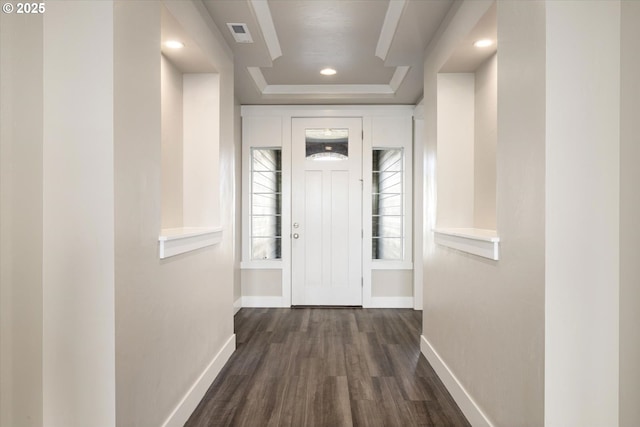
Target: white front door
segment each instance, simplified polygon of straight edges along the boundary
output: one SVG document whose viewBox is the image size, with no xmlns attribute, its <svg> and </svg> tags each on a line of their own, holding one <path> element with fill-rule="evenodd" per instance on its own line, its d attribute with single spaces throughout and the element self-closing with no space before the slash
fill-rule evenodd
<svg viewBox="0 0 640 427">
<path fill-rule="evenodd" d="M 358 118 L 293 118 L 292 126 L 292 305 L 333 305 L 362 306 L 362 120 Z"/>
</svg>

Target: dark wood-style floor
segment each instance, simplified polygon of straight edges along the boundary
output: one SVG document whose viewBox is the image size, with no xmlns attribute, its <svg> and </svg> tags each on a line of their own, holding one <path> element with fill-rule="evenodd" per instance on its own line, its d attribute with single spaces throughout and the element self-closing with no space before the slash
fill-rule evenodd
<svg viewBox="0 0 640 427">
<path fill-rule="evenodd" d="M 311 426 L 337 427 L 342 426 L 438 426 L 449 427 L 470 425 L 420 351 L 421 312 L 405 309 L 311 308 L 273 309 L 243 309 L 235 317 L 237 349 L 184 427 L 225 426 L 290 426 L 294 427 Z"/>
</svg>

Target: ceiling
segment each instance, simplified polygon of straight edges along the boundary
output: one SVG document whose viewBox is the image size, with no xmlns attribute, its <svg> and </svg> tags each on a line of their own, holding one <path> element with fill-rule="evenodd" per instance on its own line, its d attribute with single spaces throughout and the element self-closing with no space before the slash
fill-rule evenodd
<svg viewBox="0 0 640 427">
<path fill-rule="evenodd" d="M 235 92 L 242 105 L 260 104 L 416 104 L 422 98 L 424 52 L 452 4 L 453 0 L 204 0 L 203 3 L 234 53 L 235 69 Z M 234 39 L 227 23 L 245 24 L 254 43 L 238 43 Z M 319 71 L 326 67 L 334 68 L 337 72 L 334 76 L 322 76 Z"/>
</svg>

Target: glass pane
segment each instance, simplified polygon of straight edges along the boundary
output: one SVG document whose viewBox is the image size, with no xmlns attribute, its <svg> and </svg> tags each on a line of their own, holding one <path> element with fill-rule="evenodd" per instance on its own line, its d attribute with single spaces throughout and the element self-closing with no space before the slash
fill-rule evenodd
<svg viewBox="0 0 640 427">
<path fill-rule="evenodd" d="M 402 216 L 373 216 L 372 221 L 372 235 L 375 237 L 403 237 L 402 222 Z"/>
<path fill-rule="evenodd" d="M 252 237 L 280 237 L 281 221 L 280 216 L 256 216 L 255 214 L 252 218 Z"/>
<path fill-rule="evenodd" d="M 396 260 L 403 260 L 403 242 L 404 232 L 403 223 L 404 219 L 403 198 L 403 150 L 399 148 L 395 149 L 374 149 L 372 153 L 372 229 L 373 259 Z"/>
<path fill-rule="evenodd" d="M 252 238 L 252 260 L 260 260 L 281 259 L 281 238 Z"/>
<path fill-rule="evenodd" d="M 373 259 L 390 260 L 403 260 L 403 238 L 372 238 L 373 250 L 372 257 Z"/>
<path fill-rule="evenodd" d="M 281 149 L 259 148 L 261 149 L 253 148 L 252 151 L 252 171 L 281 171 Z"/>
<path fill-rule="evenodd" d="M 401 190 L 398 191 L 397 188 L 401 189 L 402 179 L 402 172 L 391 171 L 393 172 L 383 171 L 385 172 L 374 172 L 372 176 L 372 181 L 375 185 L 374 187 L 377 191 L 375 192 L 401 192 Z"/>
<path fill-rule="evenodd" d="M 306 158 L 313 160 L 344 160 L 348 158 L 348 129 L 330 129 L 305 129 Z"/>
<path fill-rule="evenodd" d="M 374 149 L 372 154 L 373 156 L 373 171 L 402 171 L 402 148 L 396 149 Z"/>
<path fill-rule="evenodd" d="M 276 193 L 280 191 L 282 185 L 281 180 L 281 172 L 253 172 L 252 175 L 253 193 Z"/>
<path fill-rule="evenodd" d="M 386 181 L 382 181 L 373 186 L 373 192 L 376 193 L 399 194 L 401 194 L 403 190 L 402 187 L 402 182 L 395 180 L 391 181 L 390 179 Z M 381 175 L 383 174 L 378 174 Z"/>
<path fill-rule="evenodd" d="M 252 194 L 252 202 L 251 211 L 253 215 L 277 215 L 281 214 L 281 197 L 280 193 L 274 193 L 270 194 Z"/>
<path fill-rule="evenodd" d="M 374 194 L 372 198 L 372 211 L 373 215 L 403 215 L 402 200 L 402 195 L 398 194 L 394 194 L 390 195 L 386 194 Z"/>
<path fill-rule="evenodd" d="M 282 202 L 281 193 L 282 189 L 281 156 L 281 150 L 277 148 L 253 148 L 251 154 L 251 257 L 258 260 L 267 259 L 281 259 L 281 218 Z"/>
</svg>

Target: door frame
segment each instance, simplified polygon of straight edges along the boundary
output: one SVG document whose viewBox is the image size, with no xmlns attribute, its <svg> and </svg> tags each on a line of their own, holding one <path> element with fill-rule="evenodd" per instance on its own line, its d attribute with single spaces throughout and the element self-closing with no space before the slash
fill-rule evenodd
<svg viewBox="0 0 640 427">
<path fill-rule="evenodd" d="M 284 105 L 280 106 L 241 106 L 241 112 L 243 121 L 242 154 L 243 169 L 242 176 L 243 183 L 242 204 L 242 247 L 246 246 L 249 227 L 249 219 L 246 207 L 250 202 L 250 196 L 245 189 L 250 188 L 246 172 L 248 156 L 246 154 L 251 146 L 279 146 L 282 150 L 283 173 L 282 186 L 282 226 L 283 234 L 282 247 L 283 259 L 276 261 L 259 261 L 246 259 L 244 248 L 240 274 L 244 270 L 281 270 L 281 296 L 243 296 L 240 303 L 245 307 L 290 307 L 292 302 L 291 251 L 291 240 L 289 234 L 292 228 L 291 211 L 291 152 L 292 142 L 291 127 L 293 118 L 340 117 L 362 118 L 363 134 L 362 148 L 363 168 L 363 190 L 362 194 L 363 220 L 362 225 L 364 234 L 362 256 L 363 296 L 363 307 L 392 307 L 413 308 L 417 293 L 414 288 L 413 297 L 372 297 L 372 270 L 413 270 L 413 259 L 422 260 L 421 247 L 412 248 L 412 233 L 413 217 L 421 215 L 422 205 L 412 205 L 413 191 L 411 186 L 413 181 L 411 155 L 413 148 L 412 120 L 415 107 L 410 105 L 329 105 L 309 106 Z M 371 191 L 371 179 L 370 168 L 372 148 L 379 146 L 378 141 L 390 132 L 385 132 L 387 122 L 396 120 L 408 125 L 403 125 L 402 135 L 396 137 L 401 141 L 407 155 L 405 163 L 407 167 L 405 176 L 407 181 L 408 203 L 405 208 L 406 220 L 410 227 L 407 232 L 406 252 L 408 256 L 403 262 L 371 263 L 371 221 L 367 220 L 371 215 L 371 207 L 367 196 Z M 390 144 L 383 143 L 384 148 Z M 250 121 L 252 126 L 246 126 Z M 374 130 L 377 136 L 373 138 Z"/>
<path fill-rule="evenodd" d="M 342 302 L 336 304 L 334 298 L 340 293 L 338 288 L 333 296 L 326 295 L 326 290 L 321 287 L 309 288 L 307 284 L 297 284 L 292 281 L 297 277 L 293 268 L 301 268 L 299 264 L 294 265 L 294 245 L 301 244 L 304 248 L 297 255 L 304 255 L 304 263 L 306 264 L 308 255 L 307 251 L 309 247 L 304 240 L 295 243 L 291 238 L 291 250 L 292 304 L 312 305 L 361 306 L 363 302 L 363 205 L 363 168 L 362 117 L 351 117 L 339 116 L 335 117 L 291 117 L 292 149 L 291 172 L 294 179 L 300 179 L 310 170 L 322 171 L 321 176 L 324 183 L 326 171 L 338 166 L 337 170 L 345 170 L 349 172 L 347 204 L 347 208 L 356 206 L 352 203 L 358 203 L 355 216 L 349 208 L 348 229 L 348 258 L 350 267 L 347 268 L 347 288 L 341 288 L 346 291 L 344 297 L 354 299 L 348 302 L 339 297 Z M 343 162 L 316 162 L 302 157 L 303 166 L 300 162 L 300 155 L 304 156 L 305 149 L 302 145 L 302 131 L 311 128 L 328 128 L 349 128 L 348 145 L 348 161 L 349 165 L 346 169 Z M 301 222 L 302 228 L 298 230 L 294 227 L 290 228 L 291 237 L 299 231 L 303 240 L 307 238 L 310 231 L 304 217 L 309 213 L 299 204 L 295 204 L 294 196 L 305 196 L 307 191 L 304 184 L 297 182 L 297 186 L 292 184 L 291 203 L 292 221 Z M 315 301 L 309 301 L 310 293 L 317 293 Z M 354 202 L 352 192 L 359 194 L 359 200 Z M 304 267 L 296 273 L 306 277 Z M 321 198 L 326 195 L 326 188 L 323 184 Z M 355 269 L 350 268 L 352 263 L 358 263 Z M 297 169 L 301 176 L 293 176 Z M 294 188 L 302 192 L 294 194 Z M 304 203 L 304 197 L 296 203 Z M 323 251 L 332 249 L 325 247 L 321 247 Z M 358 177 L 351 176 L 354 171 Z M 297 151 L 298 157 L 292 157 Z M 356 293 L 359 301 L 355 301 Z M 325 301 L 319 303 L 318 298 Z"/>
</svg>

